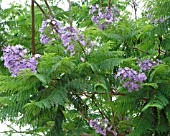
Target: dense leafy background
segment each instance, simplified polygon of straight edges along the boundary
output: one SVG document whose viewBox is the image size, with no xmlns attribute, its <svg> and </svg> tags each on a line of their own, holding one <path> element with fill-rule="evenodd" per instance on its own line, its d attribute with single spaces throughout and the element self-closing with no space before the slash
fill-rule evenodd
<svg viewBox="0 0 170 136">
<path fill-rule="evenodd" d="M 64 52 L 65 49 L 61 41 L 57 39 L 51 43 L 45 44 L 40 43 L 40 34 L 39 29 L 43 20 L 47 19 L 37 5 L 35 5 L 35 43 L 36 53 L 42 54 L 37 69 L 37 73 L 33 73 L 29 69 L 25 70 L 16 77 L 12 77 L 7 68 L 3 65 L 4 61 L 0 60 L 0 120 L 3 122 L 7 120 L 22 127 L 30 124 L 30 128 L 24 132 L 16 132 L 12 128 L 10 132 L 3 132 L 8 134 L 19 133 L 35 135 L 67 136 L 90 135 L 99 136 L 100 134 L 95 132 L 95 129 L 89 125 L 89 121 L 98 118 L 108 119 L 109 126 L 113 126 L 111 131 L 116 131 L 119 136 L 127 135 L 132 136 L 144 136 L 148 135 L 163 136 L 168 136 L 170 132 L 170 36 L 170 0 L 163 0 L 143 1 L 144 9 L 140 18 L 133 19 L 130 14 L 126 9 L 127 6 L 132 5 L 136 1 L 126 0 L 128 1 L 115 0 L 110 3 L 117 6 L 120 12 L 120 20 L 110 24 L 103 30 L 98 29 L 98 27 L 91 19 L 92 15 L 89 15 L 90 5 L 98 3 L 100 7 L 108 7 L 108 0 L 101 1 L 97 0 L 83 0 L 80 2 L 72 2 L 71 11 L 59 8 L 54 1 L 49 1 L 50 7 L 55 18 L 65 24 L 70 24 L 71 17 L 74 25 L 86 36 L 92 41 L 94 41 L 94 45 L 88 55 L 83 52 L 86 47 L 81 47 L 80 43 L 76 43 L 75 49 L 76 53 L 72 56 Z M 4 9 L 0 9 L 0 43 L 1 51 L 7 44 L 13 45 L 20 44 L 29 49 L 31 55 L 31 12 L 30 3 L 24 6 L 16 4 L 12 4 L 10 8 Z M 138 61 L 147 59 L 158 59 L 162 61 L 159 65 L 154 66 L 146 72 L 147 80 L 141 84 L 142 88 L 137 91 L 128 92 L 128 89 L 123 87 L 119 79 L 115 78 L 119 68 L 129 67 L 139 71 Z M 51 14 L 43 1 L 41 1 L 40 5 L 47 15 Z M 53 27 L 49 24 L 45 31 L 49 37 L 53 37 L 49 32 Z M 108 131 L 106 135 L 115 135 Z M 152 14 L 150 18 L 146 18 L 148 14 Z M 165 21 L 160 21 L 161 16 Z M 86 61 L 81 61 L 82 56 Z M 155 18 L 159 21 L 154 22 Z M 2 50 L 0 55 L 3 56 Z"/>
</svg>

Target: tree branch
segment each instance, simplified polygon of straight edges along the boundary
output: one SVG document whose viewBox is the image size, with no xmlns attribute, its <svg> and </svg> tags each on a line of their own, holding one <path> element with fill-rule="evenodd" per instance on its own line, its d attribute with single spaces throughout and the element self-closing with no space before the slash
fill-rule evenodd
<svg viewBox="0 0 170 136">
<path fill-rule="evenodd" d="M 162 40 L 162 36 L 158 35 L 159 42 L 158 47 L 158 56 L 155 58 L 158 58 L 160 56 L 161 52 L 161 46 Z"/>
<path fill-rule="evenodd" d="M 121 93 L 117 92 L 83 92 L 76 94 L 79 95 L 84 95 L 88 97 L 92 97 L 88 95 L 100 94 L 98 95 L 102 94 L 106 94 L 113 95 L 117 96 L 115 95 L 120 96 L 128 96 L 128 94 Z M 146 101 L 150 98 L 140 98 L 140 100 L 142 100 Z M 135 96 L 134 95 L 134 97 L 135 97 Z"/>
<path fill-rule="evenodd" d="M 112 8 L 111 7 L 111 0 L 108 0 L 108 9 Z"/>
<path fill-rule="evenodd" d="M 38 8 L 39 8 L 46 18 L 50 18 L 49 17 L 42 8 L 36 1 L 34 1 Z"/>
<path fill-rule="evenodd" d="M 31 134 L 32 135 L 36 133 L 29 132 L 31 133 L 23 131 L 19 131 L 17 132 L 12 132 L 12 133 L 15 134 L 13 133 L 22 135 L 23 133 L 23 136 L 25 136 L 25 134 Z M 11 132 L 12 131 L 2 131 L 4 132 L 0 132 L 0 134 L 11 133 Z M 36 134 L 38 136 L 42 136 L 44 135 Z"/>
<path fill-rule="evenodd" d="M 135 0 L 132 0 L 131 5 L 132 3 L 132 8 L 134 9 L 135 13 L 135 19 L 137 19 L 137 2 L 136 4 Z"/>
<path fill-rule="evenodd" d="M 31 1 L 32 17 L 32 55 L 35 55 L 35 20 L 34 7 L 34 0 Z"/>
<path fill-rule="evenodd" d="M 136 47 L 126 46 L 129 48 L 140 51 L 148 55 L 150 54 L 146 51 L 140 49 Z"/>
<path fill-rule="evenodd" d="M 50 7 L 48 3 L 47 4 L 47 0 L 44 0 L 45 3 L 49 11 L 52 18 L 54 18 L 54 16 Z"/>
<path fill-rule="evenodd" d="M 149 53 L 140 49 L 136 47 L 133 47 L 133 49 L 138 50 L 148 55 L 149 55 Z"/>
<path fill-rule="evenodd" d="M 73 24 L 72 13 L 72 4 L 70 0 L 67 0 L 69 4 L 69 18 L 70 26 L 72 29 Z"/>
<path fill-rule="evenodd" d="M 19 134 L 35 134 L 33 131 L 18 131 L 12 127 L 12 126 L 5 123 L 4 124 L 13 131 L 11 132 L 16 134 L 18 133 Z M 11 133 L 10 129 L 9 131 L 4 131 L 0 132 L 0 133 L 4 134 L 5 133 Z M 36 135 L 42 136 L 43 135 L 37 134 Z"/>
<path fill-rule="evenodd" d="M 98 109 L 103 119 L 105 119 L 106 118 L 104 114 L 100 109 L 94 100 L 94 104 Z"/>
<path fill-rule="evenodd" d="M 46 14 L 46 13 L 39 4 L 35 1 L 35 3 L 37 6 L 39 8 L 46 18 L 51 18 L 47 15 L 49 14 Z M 54 29 L 54 23 L 53 25 L 51 21 L 50 24 Z M 54 30 L 58 33 L 58 32 L 55 28 Z"/>
</svg>

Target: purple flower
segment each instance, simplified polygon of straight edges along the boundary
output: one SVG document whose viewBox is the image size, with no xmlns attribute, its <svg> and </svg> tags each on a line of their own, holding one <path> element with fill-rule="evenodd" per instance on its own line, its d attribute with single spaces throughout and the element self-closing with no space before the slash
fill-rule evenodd
<svg viewBox="0 0 170 136">
<path fill-rule="evenodd" d="M 154 19 L 153 22 L 153 23 L 157 23 L 158 21 L 158 19 Z"/>
<path fill-rule="evenodd" d="M 100 133 L 104 135 L 105 136 L 106 136 L 106 129 L 104 128 Z"/>
<path fill-rule="evenodd" d="M 106 136 L 106 127 L 102 126 L 102 123 L 106 123 L 106 125 L 107 127 L 108 119 L 104 119 L 104 121 L 100 120 L 102 119 L 96 118 L 98 119 L 90 120 L 90 125 L 92 128 L 93 126 L 96 131 L 96 133 L 99 133 L 103 135 L 104 136 Z"/>
<path fill-rule="evenodd" d="M 86 48 L 86 52 L 88 55 L 91 51 L 91 48 Z"/>
<path fill-rule="evenodd" d="M 129 87 L 127 86 L 131 83 L 128 81 L 126 82 L 125 82 L 123 86 L 125 87 L 123 88 Z"/>
<path fill-rule="evenodd" d="M 164 20 L 162 17 L 163 16 L 160 17 L 160 22 L 162 22 L 163 24 Z"/>
<path fill-rule="evenodd" d="M 74 44 L 72 44 L 68 46 L 68 50 L 73 51 L 74 49 Z"/>
<path fill-rule="evenodd" d="M 158 65 L 160 63 L 158 62 L 160 61 L 156 62 L 152 60 L 147 59 L 139 62 L 138 61 L 138 65 L 140 66 L 140 71 L 143 71 L 148 70 L 152 68 L 152 66 Z"/>
<path fill-rule="evenodd" d="M 78 41 L 84 46 L 86 45 L 85 41 L 83 40 Z"/>
<path fill-rule="evenodd" d="M 114 14 L 118 14 L 119 16 L 119 12 L 118 9 L 116 5 L 113 5 L 113 7 L 109 8 L 108 7 L 104 8 L 100 8 L 92 7 L 92 10 L 90 10 L 90 14 L 93 13 L 94 9 L 95 11 L 98 10 L 98 14 L 94 14 L 91 19 L 92 21 L 99 25 L 98 28 L 102 30 L 104 30 L 104 27 L 110 23 L 114 23 L 112 22 L 117 21 L 121 20 L 114 15 Z"/>
<path fill-rule="evenodd" d="M 40 29 L 39 27 L 39 30 L 41 33 L 45 31 L 44 30 L 46 27 L 48 21 L 47 20 L 43 20 L 45 21 L 42 21 L 42 25 Z"/>
<path fill-rule="evenodd" d="M 98 11 L 98 15 L 100 19 L 105 18 L 105 13 L 101 12 L 102 9 L 100 8 Z"/>
<path fill-rule="evenodd" d="M 140 81 L 140 83 L 141 83 L 148 78 L 146 76 L 144 73 L 140 73 L 139 75 L 138 73 L 138 81 Z"/>
<path fill-rule="evenodd" d="M 108 119 L 106 117 L 104 120 L 104 123 L 108 124 Z"/>
<path fill-rule="evenodd" d="M 82 57 L 80 58 L 82 62 L 85 62 L 85 59 Z"/>
<path fill-rule="evenodd" d="M 115 135 L 113 136 L 117 136 L 119 134 L 115 131 L 111 132 Z"/>
<path fill-rule="evenodd" d="M 113 9 L 116 14 L 119 14 L 119 11 L 117 6 L 115 5 L 114 4 Z"/>
<path fill-rule="evenodd" d="M 120 21 L 120 18 L 116 17 L 113 19 L 113 23 L 115 21 Z"/>
<path fill-rule="evenodd" d="M 141 83 L 148 78 L 146 76 L 144 73 L 139 73 L 133 69 L 131 68 L 126 67 L 123 69 L 124 68 L 119 68 L 119 69 L 116 75 L 116 78 L 120 77 L 121 81 L 120 79 L 120 83 L 122 83 L 124 88 L 128 88 L 128 91 L 131 92 L 133 90 L 139 91 L 138 90 L 140 86 L 139 83 Z"/>
<path fill-rule="evenodd" d="M 99 22 L 98 17 L 95 15 L 93 15 L 91 20 L 94 22 L 98 24 Z"/>
<path fill-rule="evenodd" d="M 103 23 L 98 26 L 98 27 L 100 30 L 104 30 L 104 29 L 106 25 L 107 24 Z"/>
<path fill-rule="evenodd" d="M 47 37 L 47 35 L 43 33 L 45 28 L 46 27 L 48 22 L 51 22 L 53 24 L 53 28 L 56 32 L 57 30 L 57 35 L 59 40 L 61 40 L 62 44 L 66 49 L 65 48 L 65 53 L 68 53 L 68 49 L 69 50 L 71 51 L 69 52 L 71 56 L 75 54 L 74 49 L 74 45 L 78 43 L 84 46 L 88 46 L 90 48 L 91 45 L 92 47 L 92 42 L 89 42 L 87 41 L 85 36 L 78 30 L 77 29 L 77 28 L 70 26 L 61 26 L 63 25 L 59 22 L 61 21 L 56 20 L 55 18 L 51 18 L 51 19 L 43 21 L 42 23 L 42 27 L 40 29 L 41 32 L 40 37 L 40 42 L 44 44 L 50 43 L 48 42 L 51 41 L 51 42 L 55 40 L 56 39 Z M 98 5 L 94 5 L 93 7 L 92 5 L 93 11 L 98 8 Z M 56 33 L 54 32 L 50 33 L 48 33 L 52 35 Z M 21 55 L 23 55 L 22 53 Z"/>
<path fill-rule="evenodd" d="M 111 125 L 109 128 L 108 126 L 108 131 L 111 131 L 112 127 Z"/>
<path fill-rule="evenodd" d="M 50 38 L 46 38 L 48 37 L 44 34 L 40 34 L 40 42 L 43 44 L 47 44 L 50 40 Z"/>
<path fill-rule="evenodd" d="M 94 42 L 92 41 L 91 41 L 89 46 L 94 46 Z"/>
<path fill-rule="evenodd" d="M 61 27 L 62 26 L 60 22 L 54 18 L 53 20 L 52 18 L 52 22 L 51 20 L 52 24 L 53 24 L 57 26 L 57 27 Z"/>
<path fill-rule="evenodd" d="M 90 126 L 93 127 L 96 122 L 94 120 L 90 120 Z"/>
<path fill-rule="evenodd" d="M 25 50 L 24 47 L 20 45 L 13 46 L 9 46 L 9 45 L 3 49 L 4 55 L 3 53 L 4 62 L 4 66 L 8 68 L 10 71 L 12 75 L 12 76 L 16 76 L 20 71 L 22 69 L 30 68 L 33 72 L 36 72 L 36 67 L 38 63 L 39 62 L 35 59 L 41 56 L 38 54 L 35 55 L 35 57 L 31 57 L 27 59 L 24 58 L 25 54 L 28 52 L 26 48 Z"/>
<path fill-rule="evenodd" d="M 92 5 L 92 9 L 89 11 L 89 15 L 96 11 L 97 7 L 96 5 Z"/>
<path fill-rule="evenodd" d="M 35 54 L 34 57 L 36 58 L 40 58 L 42 56 L 39 54 Z"/>
<path fill-rule="evenodd" d="M 111 10 L 109 9 L 107 9 L 107 11 L 105 15 L 106 20 L 112 20 L 113 16 L 113 14 Z"/>
<path fill-rule="evenodd" d="M 148 18 L 151 18 L 152 14 L 150 13 L 146 14 L 147 19 Z"/>
</svg>

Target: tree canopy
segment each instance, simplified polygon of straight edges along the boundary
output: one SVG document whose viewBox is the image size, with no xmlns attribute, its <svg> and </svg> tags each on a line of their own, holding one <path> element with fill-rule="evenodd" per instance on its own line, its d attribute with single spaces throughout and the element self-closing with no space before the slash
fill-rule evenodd
<svg viewBox="0 0 170 136">
<path fill-rule="evenodd" d="M 134 0 L 85 0 L 73 1 L 69 0 L 63 1 L 69 5 L 68 9 L 59 7 L 60 0 L 42 0 L 38 3 L 36 0 L 32 0 L 23 5 L 17 4 L 13 4 L 8 8 L 0 7 L 0 54 L 1 58 L 0 63 L 0 122 L 8 121 L 21 127 L 30 126 L 26 131 L 18 131 L 10 126 L 10 131 L 0 132 L 6 135 L 11 135 L 15 133 L 35 135 L 60 136 L 129 136 L 168 136 L 170 133 L 170 32 L 170 0 L 141 0 L 140 3 Z M 139 3 L 143 5 L 141 18 L 136 15 L 139 8 Z M 132 13 L 126 9 L 129 6 L 133 9 L 135 17 L 132 17 Z"/>
</svg>

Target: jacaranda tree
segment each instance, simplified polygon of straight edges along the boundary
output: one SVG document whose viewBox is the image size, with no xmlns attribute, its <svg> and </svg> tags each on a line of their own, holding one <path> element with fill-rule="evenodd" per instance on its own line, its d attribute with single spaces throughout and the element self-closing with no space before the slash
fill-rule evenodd
<svg viewBox="0 0 170 136">
<path fill-rule="evenodd" d="M 9 121 L 21 127 L 29 126 L 29 129 L 22 131 L 16 130 L 10 126 L 10 131 L 3 132 L 4 134 L 11 135 L 15 133 L 36 135 L 63 136 L 136 136 L 168 136 L 170 133 L 170 32 L 170 0 L 158 0 L 146 1 L 144 0 L 140 2 L 143 6 L 142 16 L 138 18 L 139 3 L 133 0 L 88 0 L 74 1 L 68 0 L 63 2 L 69 5 L 68 9 L 58 7 L 60 0 L 43 0 L 39 3 L 35 0 L 33 0 L 25 5 L 13 4 L 8 8 L 0 7 L 0 50 L 1 62 L 0 69 L 0 118 L 1 122 Z M 127 10 L 128 6 L 132 7 L 135 17 Z"/>
</svg>

